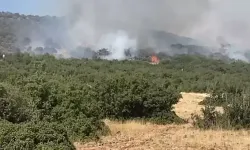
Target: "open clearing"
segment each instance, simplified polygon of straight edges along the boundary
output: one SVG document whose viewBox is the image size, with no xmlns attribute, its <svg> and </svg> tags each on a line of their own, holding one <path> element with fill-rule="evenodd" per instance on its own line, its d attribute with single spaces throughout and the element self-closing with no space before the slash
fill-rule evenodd
<svg viewBox="0 0 250 150">
<path fill-rule="evenodd" d="M 191 117 L 192 114 L 196 114 L 202 116 L 201 109 L 205 107 L 202 105 L 198 105 L 199 102 L 204 101 L 202 100 L 209 96 L 208 94 L 198 93 L 186 93 L 182 92 L 181 94 L 183 98 L 180 99 L 178 103 L 173 107 L 175 107 L 175 111 L 178 116 L 186 120 L 190 121 Z M 223 113 L 223 108 L 221 107 L 216 107 L 216 111 Z"/>
<path fill-rule="evenodd" d="M 224 131 L 220 130 L 214 131 L 203 131 L 194 129 L 190 123 L 183 125 L 162 125 L 144 124 L 140 122 L 130 121 L 123 124 L 118 122 L 113 122 L 106 120 L 106 124 L 110 127 L 111 131 L 111 135 L 102 138 L 98 143 L 94 142 L 85 144 L 83 145 L 79 144 L 75 144 L 78 150 L 145 150 L 210 150 L 250 150 L 250 131 L 243 130 L 239 131 Z M 208 94 L 186 93 L 181 93 L 183 97 L 177 105 L 175 105 L 175 110 L 178 115 L 186 120 L 190 120 L 191 114 L 201 114 L 199 110 L 203 107 L 197 104 L 204 99 Z M 220 108 L 217 108 L 218 111 L 224 111 Z"/>
</svg>

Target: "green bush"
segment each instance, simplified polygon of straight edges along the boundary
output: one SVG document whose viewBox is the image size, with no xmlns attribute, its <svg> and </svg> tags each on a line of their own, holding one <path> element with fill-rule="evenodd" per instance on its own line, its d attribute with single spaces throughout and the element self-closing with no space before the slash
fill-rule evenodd
<svg viewBox="0 0 250 150">
<path fill-rule="evenodd" d="M 6 120 L 13 123 L 20 123 L 29 120 L 29 115 L 27 107 L 27 102 L 26 104 L 25 99 L 23 99 L 20 91 L 14 88 L 9 85 L 0 84 L 0 119 Z"/>
<path fill-rule="evenodd" d="M 11 150 L 15 149 L 16 150 L 39 150 L 43 149 L 58 150 L 73 150 L 75 149 L 68 137 L 66 131 L 61 126 L 54 124 L 44 122 L 40 122 L 36 124 L 31 123 L 23 124 L 13 124 L 5 121 L 1 121 L 0 124 L 1 131 L 0 132 L 0 149 Z"/>
<path fill-rule="evenodd" d="M 197 116 L 194 117 L 194 121 L 195 125 L 201 128 L 207 129 L 214 128 L 236 129 L 245 128 L 250 128 L 250 99 L 249 94 L 238 93 L 236 94 L 228 94 L 222 93 L 217 95 L 215 95 L 214 94 L 212 98 L 206 100 L 206 107 L 203 111 L 204 118 Z M 223 106 L 224 112 L 221 114 L 215 111 L 215 105 L 219 106 Z M 216 100 L 218 101 L 216 104 Z M 219 96 L 222 95 L 224 96 Z"/>
<path fill-rule="evenodd" d="M 219 123 L 221 116 L 222 118 L 221 114 L 220 114 L 216 111 L 214 106 L 207 106 L 204 108 L 202 108 L 202 116 L 204 117 L 202 117 L 198 115 L 196 115 L 192 116 L 193 121 L 193 125 L 202 129 L 209 129 L 213 128 L 212 129 L 220 127 L 220 123 Z"/>
<path fill-rule="evenodd" d="M 229 125 L 236 129 L 243 128 L 250 128 L 250 97 L 248 97 L 244 98 L 244 96 L 240 96 L 242 97 L 239 97 L 235 100 L 229 105 L 224 107 L 226 120 L 230 121 L 229 122 Z"/>
<path fill-rule="evenodd" d="M 74 118 L 73 117 L 66 119 L 62 122 L 62 124 L 64 128 L 67 132 L 67 134 L 71 140 L 72 141 L 78 141 L 83 142 L 86 140 L 98 140 L 102 135 L 106 135 L 111 132 L 110 131 L 108 127 L 102 121 L 98 120 L 95 118 L 88 118 L 81 116 Z"/>
<path fill-rule="evenodd" d="M 174 87 L 167 81 L 161 84 L 155 84 L 151 82 L 142 76 L 138 75 L 133 77 L 127 77 L 123 76 L 105 80 L 100 83 L 97 83 L 96 87 L 94 88 L 94 92 L 92 97 L 96 100 L 100 107 L 101 118 L 125 119 L 140 118 L 148 119 L 149 118 L 164 118 L 168 122 L 173 122 L 177 116 L 173 117 L 175 113 L 172 113 L 173 105 L 176 104 L 181 96 L 175 87 Z"/>
</svg>

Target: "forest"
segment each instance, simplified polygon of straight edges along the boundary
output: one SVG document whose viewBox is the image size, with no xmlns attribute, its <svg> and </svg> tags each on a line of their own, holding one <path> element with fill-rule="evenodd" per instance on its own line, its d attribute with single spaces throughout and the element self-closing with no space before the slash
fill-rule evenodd
<svg viewBox="0 0 250 150">
<path fill-rule="evenodd" d="M 184 123 L 185 121 L 177 116 L 173 110 L 173 105 L 176 104 L 181 96 L 179 92 L 203 92 L 210 93 L 212 96 L 201 102 L 207 105 L 203 112 L 205 117 L 194 116 L 195 121 L 194 125 L 203 129 L 221 128 L 230 129 L 248 128 L 250 124 L 249 93 L 250 81 L 249 77 L 250 65 L 239 61 L 226 62 L 221 60 L 215 60 L 200 56 L 184 55 L 170 57 L 163 59 L 159 65 L 152 65 L 146 61 L 127 60 L 121 61 L 112 61 L 97 59 L 93 60 L 89 59 L 58 59 L 49 54 L 33 56 L 27 53 L 6 54 L 6 57 L 0 61 L 0 116 L 1 120 L 0 125 L 2 130 L 0 132 L 0 149 L 75 149 L 72 143 L 76 141 L 98 140 L 101 135 L 108 135 L 109 129 L 102 120 L 107 119 L 120 120 L 141 119 L 158 124 L 179 123 Z M 212 108 L 219 105 L 224 107 L 225 113 L 219 114 Z"/>
</svg>

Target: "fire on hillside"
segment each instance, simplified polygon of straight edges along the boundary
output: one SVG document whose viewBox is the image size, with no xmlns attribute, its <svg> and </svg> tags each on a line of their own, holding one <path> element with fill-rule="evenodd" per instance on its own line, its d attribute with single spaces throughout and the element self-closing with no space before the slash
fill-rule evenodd
<svg viewBox="0 0 250 150">
<path fill-rule="evenodd" d="M 151 58 L 151 64 L 155 65 L 159 64 L 160 60 L 159 59 L 156 55 L 152 55 Z"/>
</svg>

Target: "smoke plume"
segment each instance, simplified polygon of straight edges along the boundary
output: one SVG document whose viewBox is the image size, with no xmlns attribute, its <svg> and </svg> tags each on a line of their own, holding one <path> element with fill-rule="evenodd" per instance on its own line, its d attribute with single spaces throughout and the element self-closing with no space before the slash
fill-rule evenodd
<svg viewBox="0 0 250 150">
<path fill-rule="evenodd" d="M 149 0 L 63 0 L 57 0 L 59 5 L 55 7 L 55 12 L 60 16 L 64 16 L 61 26 L 59 31 L 49 28 L 52 37 L 60 42 L 63 48 L 70 52 L 75 48 L 80 46 L 89 47 L 95 50 L 102 48 L 106 48 L 112 51 L 112 55 L 106 59 L 124 59 L 124 49 L 131 49 L 134 55 L 136 50 L 150 47 L 156 51 L 167 52 L 172 54 L 176 53 L 171 48 L 171 44 L 196 45 L 208 46 L 207 51 L 217 51 L 233 58 L 245 60 L 245 54 L 250 46 L 249 38 L 250 40 L 250 21 L 247 17 L 250 13 L 249 7 L 250 1 L 246 0 L 159 0 L 155 1 Z M 221 47 L 225 48 L 222 51 Z M 73 52 L 77 55 L 75 51 Z"/>
<path fill-rule="evenodd" d="M 152 31 L 170 32 L 181 35 L 187 31 L 191 30 L 202 18 L 203 14 L 207 12 L 210 8 L 209 0 L 191 0 L 187 1 L 179 0 L 160 0 L 156 1 L 148 0 L 108 0 L 104 1 L 96 0 L 65 0 L 60 2 L 61 6 L 59 11 L 61 16 L 65 16 L 66 20 L 66 24 L 68 28 L 67 33 L 68 38 L 67 41 L 68 45 L 82 45 L 89 46 L 95 49 L 102 47 L 108 48 L 112 47 L 113 55 L 111 58 L 115 58 L 122 59 L 124 54 L 122 49 L 129 49 L 127 48 L 138 49 L 147 47 L 151 47 L 155 49 L 160 49 L 156 40 L 152 35 Z M 163 46 L 163 50 L 167 51 L 167 47 Z"/>
</svg>

